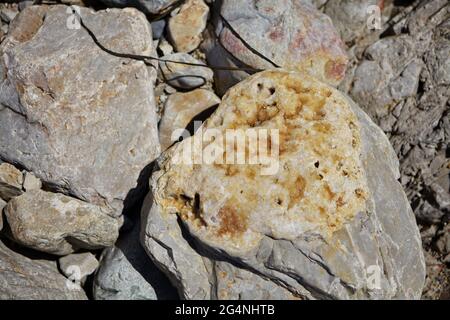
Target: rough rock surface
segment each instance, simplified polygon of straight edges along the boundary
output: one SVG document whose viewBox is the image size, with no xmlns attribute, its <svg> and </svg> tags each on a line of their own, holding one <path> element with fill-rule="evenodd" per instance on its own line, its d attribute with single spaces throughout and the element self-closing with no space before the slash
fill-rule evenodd
<svg viewBox="0 0 450 320">
<path fill-rule="evenodd" d="M 48 253 L 59 255 L 67 255 L 80 248 L 93 249 L 111 246 L 116 241 L 121 223 L 121 219 L 113 217 L 111 212 L 102 207 L 91 204 L 60 194 L 38 190 L 34 190 L 12 199 L 4 210 L 11 233 L 13 239 L 24 246 Z"/>
<path fill-rule="evenodd" d="M 41 300 L 64 300 L 69 299 L 74 300 L 83 300 L 87 298 L 84 292 L 81 288 L 76 289 L 67 286 L 67 279 L 58 272 L 56 262 L 52 261 L 31 259 L 13 251 L 0 241 L 0 280 L 0 299 Z"/>
<path fill-rule="evenodd" d="M 446 0 L 435 0 L 424 3 L 392 27 L 390 31 L 393 35 L 389 37 L 383 37 L 365 49 L 363 57 L 357 64 L 355 71 L 349 74 L 347 82 L 351 84 L 348 88 L 344 88 L 384 131 L 388 136 L 400 160 L 401 181 L 416 215 L 422 223 L 437 223 L 450 213 L 450 189 L 449 185 L 450 165 L 449 155 L 450 127 L 450 107 L 449 103 L 450 91 L 450 6 Z"/>
<path fill-rule="evenodd" d="M 136 224 L 132 230 L 120 237 L 118 241 L 114 247 L 105 249 L 102 254 L 100 267 L 95 276 L 93 292 L 94 298 L 98 300 L 138 300 L 177 299 L 176 291 L 170 284 L 168 280 L 165 276 L 153 263 L 147 255 L 139 242 L 140 225 Z"/>
<path fill-rule="evenodd" d="M 95 272 L 95 271 L 99 265 L 98 261 L 92 253 L 88 252 L 72 254 L 62 257 L 58 261 L 59 267 L 63 274 L 70 279 L 76 279 L 77 281 L 84 282 L 87 276 Z"/>
<path fill-rule="evenodd" d="M 220 103 L 220 98 L 218 97 L 211 91 L 203 89 L 197 89 L 186 93 L 175 93 L 169 96 L 169 97 L 165 103 L 163 113 L 159 127 L 160 141 L 162 150 L 167 149 L 175 140 L 176 142 L 181 135 L 171 136 L 174 134 L 174 130 L 185 129 L 192 119 L 197 115 L 211 107 Z"/>
<path fill-rule="evenodd" d="M 214 65 L 224 65 L 232 67 L 251 67 L 259 69 L 267 69 L 279 66 L 287 69 L 303 71 L 333 85 L 337 85 L 344 76 L 347 62 L 347 57 L 341 40 L 330 19 L 311 5 L 302 1 L 286 0 L 279 1 L 271 0 L 256 1 L 238 0 L 216 1 L 213 22 L 215 28 L 205 45 L 208 61 Z M 226 71 L 216 71 L 216 86 L 220 94 L 246 76 L 246 72 Z"/>
<path fill-rule="evenodd" d="M 17 169 L 14 166 L 7 163 L 0 163 L 0 198 L 8 201 L 12 198 L 18 196 L 22 193 L 23 174 Z"/>
<path fill-rule="evenodd" d="M 266 71 L 253 76 L 230 89 L 215 112 L 193 137 L 176 144 L 159 159 L 160 169 L 152 175 L 151 184 L 154 198 L 152 207 L 146 212 L 142 240 L 147 252 L 178 288 L 180 296 L 189 299 L 216 298 L 213 292 L 220 292 L 219 298 L 228 296 L 239 297 L 244 290 L 249 298 L 255 298 L 245 287 L 221 286 L 214 280 L 220 276 L 213 265 L 218 261 L 225 261 L 234 266 L 225 276 L 238 283 L 242 277 L 255 284 L 250 278 L 257 275 L 280 290 L 269 289 L 272 299 L 286 299 L 286 288 L 293 297 L 310 299 L 319 298 L 353 299 L 400 298 L 419 299 L 423 287 L 425 268 L 419 233 L 411 208 L 399 183 L 398 160 L 385 135 L 351 100 L 334 89 L 302 74 L 279 71 Z M 262 165 L 241 165 L 214 163 L 191 164 L 180 161 L 195 139 L 209 130 L 244 129 L 279 129 L 279 142 L 270 140 L 271 149 L 279 149 L 278 171 L 271 175 L 262 175 Z M 233 149 L 215 155 L 220 159 Z M 373 272 L 379 281 L 372 283 Z M 206 148 L 196 150 L 205 153 Z"/>
<path fill-rule="evenodd" d="M 177 52 L 190 52 L 196 49 L 200 44 L 202 40 L 201 35 L 206 26 L 209 11 L 209 7 L 205 4 L 203 0 L 187 0 L 180 8 L 179 12 L 169 19 L 168 28 L 168 34 Z"/>
<path fill-rule="evenodd" d="M 115 209 L 117 216 L 122 212 L 123 202 L 136 183 L 142 169 L 154 159 L 159 153 L 155 107 L 151 74 L 143 62 L 116 57 L 103 51 L 97 46 L 84 28 L 68 28 L 67 6 L 31 6 L 22 11 L 10 25 L 10 31 L 1 46 L 0 99 L 0 157 L 8 162 L 17 164 L 32 172 L 48 186 L 96 204 L 109 206 Z M 152 40 L 150 26 L 143 14 L 134 9 L 113 10 L 94 12 L 81 7 L 81 15 L 86 25 L 95 33 L 102 44 L 113 51 L 149 55 L 152 51 Z M 118 171 L 122 174 L 110 174 Z"/>
<path fill-rule="evenodd" d="M 144 12 L 145 13 L 153 14 L 154 15 L 163 14 L 169 10 L 174 6 L 180 2 L 180 0 L 102 0 L 102 2 L 108 5 L 116 6 L 121 7 L 135 7 Z"/>
<path fill-rule="evenodd" d="M 163 61 L 160 62 L 160 66 L 164 81 L 175 88 L 187 90 L 199 87 L 205 84 L 213 79 L 213 73 L 211 69 L 207 67 L 202 61 L 194 58 L 190 55 L 185 53 L 173 53 L 162 57 Z M 182 64 L 165 61 L 178 61 L 188 63 L 188 64 Z M 204 67 L 198 65 L 198 64 L 206 66 Z M 196 65 L 187 65 L 189 64 L 196 64 Z"/>
<path fill-rule="evenodd" d="M 42 183 L 39 178 L 35 177 L 31 172 L 25 172 L 24 176 L 23 187 L 24 191 L 37 190 L 41 189 L 42 185 Z"/>
<path fill-rule="evenodd" d="M 7 203 L 0 198 L 0 232 L 2 231 L 3 227 L 3 209 L 6 205 Z"/>
</svg>

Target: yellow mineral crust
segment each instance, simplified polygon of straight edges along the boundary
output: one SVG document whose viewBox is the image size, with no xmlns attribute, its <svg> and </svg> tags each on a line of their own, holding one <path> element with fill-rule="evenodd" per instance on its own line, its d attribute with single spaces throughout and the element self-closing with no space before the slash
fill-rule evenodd
<svg viewBox="0 0 450 320">
<path fill-rule="evenodd" d="M 166 213 L 179 214 L 193 234 L 203 241 L 226 249 L 238 251 L 251 249 L 258 244 L 260 239 L 265 235 L 275 238 L 292 240 L 307 232 L 316 233 L 328 238 L 358 213 L 365 210 L 368 189 L 360 158 L 361 148 L 359 123 L 346 98 L 336 90 L 303 74 L 276 70 L 260 72 L 230 89 L 217 110 L 198 132 L 194 138 L 212 128 L 225 132 L 226 129 L 279 129 L 279 145 L 269 145 L 268 148 L 279 148 L 279 169 L 272 175 L 261 175 L 262 164 L 243 164 L 215 163 L 186 164 L 174 163 L 175 155 L 180 154 L 185 146 L 193 143 L 192 137 L 176 145 L 169 150 L 155 181 L 155 200 Z"/>
</svg>

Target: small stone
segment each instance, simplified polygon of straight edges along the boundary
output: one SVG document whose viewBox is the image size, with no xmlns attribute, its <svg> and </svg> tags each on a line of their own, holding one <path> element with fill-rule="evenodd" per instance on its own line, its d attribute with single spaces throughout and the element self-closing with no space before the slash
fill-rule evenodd
<svg viewBox="0 0 450 320">
<path fill-rule="evenodd" d="M 113 245 L 117 238 L 119 229 L 121 225 L 121 219 L 113 218 L 109 209 L 84 202 L 77 199 L 60 194 L 47 192 L 40 190 L 32 190 L 12 199 L 5 208 L 5 213 L 11 232 L 12 238 L 17 242 L 27 247 L 40 251 L 58 255 L 67 255 L 81 248 L 88 249 L 97 249 Z"/>
<path fill-rule="evenodd" d="M 190 52 L 196 49 L 200 44 L 202 39 L 201 35 L 206 26 L 206 24 L 209 12 L 209 7 L 205 4 L 203 0 L 189 0 L 184 4 L 182 5 L 179 12 L 169 19 L 168 30 L 171 40 L 177 52 Z"/>
<path fill-rule="evenodd" d="M 169 84 L 169 85 L 178 89 L 183 89 L 187 90 L 194 89 L 212 81 L 213 73 L 211 69 L 207 67 L 187 65 L 185 64 L 161 61 L 160 65 L 163 75 L 163 80 Z M 175 54 L 166 55 L 162 57 L 163 60 L 167 60 L 185 62 L 187 63 L 204 65 L 202 61 L 196 59 L 186 53 L 173 53 Z"/>
<path fill-rule="evenodd" d="M 0 198 L 1 198 L 7 201 L 14 197 L 19 196 L 22 192 L 23 174 L 17 169 L 13 165 L 6 163 L 2 163 L 0 166 Z"/>
<path fill-rule="evenodd" d="M 98 261 L 93 254 L 89 252 L 82 253 L 72 254 L 62 257 L 58 260 L 60 269 L 67 278 L 72 279 L 79 280 L 83 283 L 87 276 L 88 276 L 95 272 L 95 271 L 99 265 Z"/>
<path fill-rule="evenodd" d="M 42 183 L 40 179 L 36 177 L 33 173 L 29 172 L 25 172 L 24 177 L 23 189 L 26 191 L 34 190 L 38 190 L 41 189 L 42 185 Z"/>
<path fill-rule="evenodd" d="M 4 8 L 0 10 L 0 18 L 6 23 L 10 23 L 15 17 L 18 13 L 18 11 L 17 10 L 13 10 L 9 8 Z"/>
<path fill-rule="evenodd" d="M 220 103 L 220 98 L 210 91 L 205 89 L 198 89 L 185 93 L 175 93 L 169 96 L 165 104 L 159 128 L 160 140 L 162 150 L 166 149 L 175 141 L 177 141 L 181 134 L 173 135 L 175 130 L 185 129 L 186 127 L 192 119 L 203 111 L 211 107 Z"/>
<path fill-rule="evenodd" d="M 159 42 L 158 48 L 161 52 L 163 56 L 165 56 L 173 53 L 173 46 L 163 37 L 162 37 Z"/>
<path fill-rule="evenodd" d="M 155 40 L 160 39 L 164 32 L 164 31 L 166 24 L 166 20 L 162 19 L 161 20 L 153 21 L 151 24 L 153 39 Z"/>
</svg>

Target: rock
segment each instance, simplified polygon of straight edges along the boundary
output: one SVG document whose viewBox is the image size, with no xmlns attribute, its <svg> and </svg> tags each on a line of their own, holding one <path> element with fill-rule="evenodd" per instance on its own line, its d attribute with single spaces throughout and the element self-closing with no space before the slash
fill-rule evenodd
<svg viewBox="0 0 450 320">
<path fill-rule="evenodd" d="M 220 103 L 220 98 L 216 96 L 213 92 L 203 89 L 197 89 L 186 93 L 175 93 L 169 96 L 165 104 L 162 118 L 159 127 L 161 146 L 163 150 L 167 149 L 175 141 L 177 141 L 181 134 L 172 137 L 175 130 L 184 130 L 193 118 L 197 115 L 211 107 Z"/>
<path fill-rule="evenodd" d="M 213 80 L 213 71 L 205 65 L 205 67 L 194 65 L 195 66 L 177 63 L 160 61 L 160 66 L 165 82 L 178 89 L 190 90 L 201 86 Z M 162 57 L 163 60 L 176 61 L 184 62 L 194 64 L 204 64 L 203 62 L 194 58 L 188 54 L 184 53 L 174 53 Z"/>
<path fill-rule="evenodd" d="M 122 7 L 135 7 L 147 14 L 152 14 L 154 15 L 163 14 L 170 10 L 179 3 L 179 0 L 103 0 L 101 1 L 107 5 Z"/>
<path fill-rule="evenodd" d="M 2 231 L 3 227 L 3 209 L 6 205 L 7 203 L 0 198 L 0 232 Z"/>
<path fill-rule="evenodd" d="M 83 283 L 88 276 L 95 272 L 95 271 L 99 265 L 98 261 L 93 254 L 89 252 L 82 253 L 72 254 L 62 257 L 58 260 L 60 269 L 63 273 L 66 276 L 70 279 L 74 279 Z"/>
<path fill-rule="evenodd" d="M 171 44 L 163 37 L 159 42 L 158 48 L 162 53 L 163 56 L 168 55 L 173 53 L 173 48 Z"/>
<path fill-rule="evenodd" d="M 424 284 L 425 268 L 419 232 L 410 206 L 399 182 L 398 160 L 385 135 L 355 103 L 335 89 L 303 74 L 276 70 L 256 74 L 230 89 L 215 112 L 193 137 L 184 140 L 166 151 L 158 161 L 159 169 L 151 177 L 151 189 L 154 197 L 152 207 L 143 212 L 144 220 L 142 242 L 153 261 L 171 280 L 185 299 L 209 299 L 219 289 L 214 281 L 219 275 L 210 264 L 223 261 L 272 282 L 272 286 L 279 287 L 279 293 L 271 298 L 286 298 L 284 287 L 294 297 L 302 299 L 419 299 Z M 259 146 L 267 144 L 263 134 L 270 135 L 270 156 L 260 147 L 255 151 L 250 144 L 240 147 L 221 138 L 219 134 L 231 129 L 242 129 L 246 135 L 259 130 Z M 236 164 L 233 150 L 242 149 L 258 156 L 256 164 Z M 245 291 L 248 299 L 259 297 L 257 292 Z M 234 297 L 242 296 L 232 289 L 227 295 Z M 194 146 L 192 163 L 187 151 Z M 231 279 L 240 281 L 237 271 Z M 203 137 L 204 147 L 197 141 Z M 240 293 L 245 289 L 233 287 Z M 222 161 L 229 158 L 235 162 Z"/>
<path fill-rule="evenodd" d="M 156 40 L 161 38 L 164 32 L 164 30 L 166 26 L 166 20 L 162 19 L 160 20 L 158 20 L 151 23 L 151 27 L 152 31 L 153 39 Z"/>
<path fill-rule="evenodd" d="M 11 200 L 5 209 L 5 214 L 14 240 L 27 247 L 40 251 L 58 255 L 66 255 L 72 253 L 80 248 L 89 249 L 96 249 L 113 245 L 118 236 L 118 231 L 121 225 L 121 219 L 114 218 L 105 208 L 84 202 L 64 195 L 37 190 L 33 190 Z"/>
<path fill-rule="evenodd" d="M 42 183 L 39 178 L 35 177 L 31 172 L 25 172 L 24 176 L 23 189 L 26 191 L 34 190 L 38 190 L 41 189 L 42 185 Z"/>
<path fill-rule="evenodd" d="M 436 243 L 437 250 L 444 256 L 450 253 L 450 224 L 448 224 L 438 233 Z"/>
<path fill-rule="evenodd" d="M 200 44 L 202 40 L 201 35 L 206 26 L 209 12 L 209 7 L 205 4 L 203 0 L 187 0 L 180 8 L 179 12 L 169 19 L 168 28 L 168 33 L 173 44 L 177 52 L 190 52 L 196 49 Z"/>
<path fill-rule="evenodd" d="M 231 67 L 250 67 L 258 69 L 269 69 L 277 67 L 282 67 L 286 69 L 303 71 L 317 78 L 336 86 L 344 76 L 347 63 L 347 58 L 343 44 L 330 19 L 311 5 L 305 2 L 290 0 L 277 1 L 273 0 L 266 0 L 260 1 L 228 0 L 216 2 L 213 17 L 215 31 L 210 33 L 203 49 L 207 51 L 208 62 L 212 65 Z M 247 72 L 239 71 L 216 70 L 215 75 L 215 83 L 221 96 L 231 86 L 248 76 Z"/>
<path fill-rule="evenodd" d="M 54 191 L 70 194 L 97 205 L 104 205 L 115 209 L 115 214 L 120 216 L 125 198 L 131 203 L 137 192 L 136 187 L 139 174 L 159 153 L 159 147 L 152 78 L 148 68 L 143 62 L 117 57 L 101 50 L 83 28 L 78 28 L 67 13 L 68 6 L 56 5 L 52 6 L 32 6 L 23 10 L 10 25 L 10 32 L 1 45 L 0 100 L 0 156 L 7 162 L 18 164 L 26 170 L 32 172 Z M 85 8 L 80 8 L 84 23 L 90 28 L 104 46 L 114 51 L 148 55 L 152 52 L 152 39 L 149 24 L 144 15 L 134 9 L 116 9 L 94 12 Z M 75 28 L 67 28 L 66 23 L 73 23 Z"/>
<path fill-rule="evenodd" d="M 56 262 L 39 259 L 31 259 L 13 251 L 0 241 L 0 271 L 0 299 L 5 300 L 15 299 L 20 300 L 86 300 L 87 298 L 84 292 L 79 286 L 77 287 L 68 283 L 66 278 L 59 273 L 57 267 Z"/>
<path fill-rule="evenodd" d="M 4 22 L 9 23 L 13 20 L 18 13 L 18 6 L 15 11 L 11 8 L 2 8 L 0 11 L 0 17 Z"/>
<path fill-rule="evenodd" d="M 4 200 L 8 201 L 12 198 L 18 196 L 22 194 L 22 190 L 23 176 L 21 172 L 13 166 L 7 163 L 0 163 L 0 198 L 4 199 Z"/>
<path fill-rule="evenodd" d="M 176 291 L 170 284 L 168 280 L 162 272 L 157 268 L 146 254 L 139 241 L 140 224 L 136 224 L 132 231 L 120 237 L 118 241 L 114 247 L 105 249 L 102 255 L 100 268 L 97 271 L 94 282 L 93 292 L 95 300 L 152 300 L 177 299 Z"/>
<path fill-rule="evenodd" d="M 418 219 L 428 224 L 439 223 L 450 210 L 449 178 L 450 174 L 448 143 L 450 136 L 450 122 L 448 101 L 450 97 L 450 41 L 448 37 L 450 30 L 450 19 L 448 15 L 448 0 L 433 0 L 413 10 L 391 28 L 392 36 L 383 38 L 375 42 L 365 49 L 362 59 L 358 61 L 354 73 L 349 73 L 347 82 L 352 84 L 348 89 L 351 96 L 387 134 L 400 160 L 401 181 Z"/>
</svg>

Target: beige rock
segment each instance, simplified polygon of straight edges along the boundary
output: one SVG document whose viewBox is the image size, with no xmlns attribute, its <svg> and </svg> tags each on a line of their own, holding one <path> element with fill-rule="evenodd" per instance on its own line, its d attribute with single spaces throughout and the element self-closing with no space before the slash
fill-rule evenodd
<svg viewBox="0 0 450 320">
<path fill-rule="evenodd" d="M 11 200 L 5 209 L 5 214 L 11 230 L 12 239 L 25 246 L 41 251 L 57 255 L 67 255 L 81 248 L 96 249 L 113 245 L 118 236 L 118 232 L 121 225 L 121 219 L 113 218 L 109 209 L 84 202 L 77 199 L 60 194 L 47 192 L 40 190 L 33 190 Z"/>
<path fill-rule="evenodd" d="M 203 0 L 188 0 L 180 9 L 178 13 L 169 19 L 168 29 L 171 40 L 177 52 L 190 52 L 196 49 L 200 44 L 202 39 L 201 34 L 205 28 L 209 12 L 209 7 L 205 4 Z"/>
<path fill-rule="evenodd" d="M 4 200 L 8 201 L 12 198 L 21 194 L 22 194 L 22 190 L 23 176 L 21 172 L 12 165 L 7 163 L 2 163 L 0 166 L 0 198 L 4 199 Z"/>
<path fill-rule="evenodd" d="M 203 89 L 197 89 L 193 91 L 185 93 L 177 93 L 170 95 L 164 106 L 164 112 L 159 126 L 160 142 L 163 150 L 167 149 L 170 145 L 180 137 L 180 135 L 172 136 L 174 130 L 181 129 L 185 129 L 186 127 L 192 119 L 203 111 L 219 103 L 220 103 L 220 98 L 216 96 L 213 92 Z"/>
<path fill-rule="evenodd" d="M 59 266 L 64 275 L 71 279 L 76 280 L 83 282 L 87 276 L 95 272 L 95 271 L 99 265 L 99 262 L 93 254 L 89 252 L 83 253 L 77 253 L 68 255 L 60 258 L 58 262 L 59 262 Z"/>
<path fill-rule="evenodd" d="M 29 172 L 25 172 L 24 177 L 23 187 L 25 191 L 36 190 L 37 190 L 41 189 L 42 185 L 42 183 L 40 179 L 36 177 L 33 173 Z"/>
</svg>

